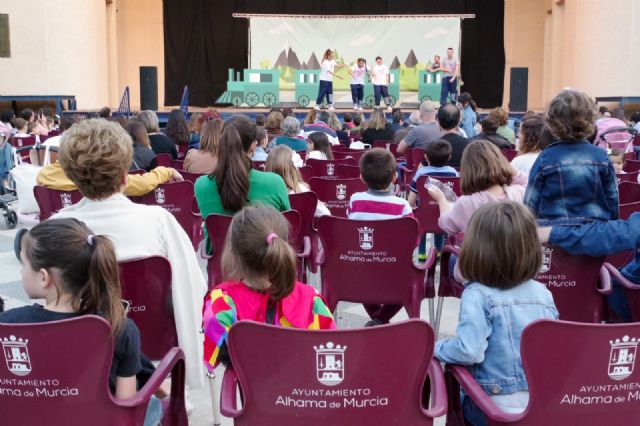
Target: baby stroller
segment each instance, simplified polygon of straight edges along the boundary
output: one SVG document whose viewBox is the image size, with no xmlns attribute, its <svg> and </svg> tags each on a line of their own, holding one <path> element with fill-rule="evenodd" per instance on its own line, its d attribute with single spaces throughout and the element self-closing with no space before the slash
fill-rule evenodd
<svg viewBox="0 0 640 426">
<path fill-rule="evenodd" d="M 18 220 L 17 212 L 10 208 L 12 204 L 18 201 L 13 185 L 11 185 L 12 180 L 10 177 L 9 172 L 15 165 L 16 158 L 19 158 L 20 152 L 30 150 L 32 147 L 27 147 L 15 149 L 5 140 L 0 140 L 0 211 L 4 217 L 5 223 L 8 229 L 13 229 L 17 226 Z"/>
<path fill-rule="evenodd" d="M 600 120 L 596 123 L 598 132 L 595 143 L 600 147 L 608 150 L 615 149 L 619 149 L 626 153 L 633 152 L 633 142 L 638 132 L 634 127 L 627 126 L 626 123 L 618 119 L 612 118 L 606 118 Z"/>
</svg>

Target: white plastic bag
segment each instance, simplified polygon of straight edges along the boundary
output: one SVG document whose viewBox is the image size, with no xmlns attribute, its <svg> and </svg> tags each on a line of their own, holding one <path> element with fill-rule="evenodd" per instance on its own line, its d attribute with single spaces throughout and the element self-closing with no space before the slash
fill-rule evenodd
<svg viewBox="0 0 640 426">
<path fill-rule="evenodd" d="M 22 163 L 13 168 L 10 172 L 15 182 L 15 186 L 18 198 L 18 213 L 22 214 L 35 213 L 39 213 L 39 208 L 34 196 L 33 188 L 37 185 L 36 177 L 41 169 L 41 167 L 26 163 Z"/>
</svg>

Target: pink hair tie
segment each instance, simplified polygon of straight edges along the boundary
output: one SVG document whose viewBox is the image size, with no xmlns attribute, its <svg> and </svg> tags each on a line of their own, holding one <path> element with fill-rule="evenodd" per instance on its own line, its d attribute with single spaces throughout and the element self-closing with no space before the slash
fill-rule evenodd
<svg viewBox="0 0 640 426">
<path fill-rule="evenodd" d="M 266 239 L 268 245 L 271 245 L 274 239 L 279 237 L 278 236 L 276 233 L 269 233 Z"/>
</svg>

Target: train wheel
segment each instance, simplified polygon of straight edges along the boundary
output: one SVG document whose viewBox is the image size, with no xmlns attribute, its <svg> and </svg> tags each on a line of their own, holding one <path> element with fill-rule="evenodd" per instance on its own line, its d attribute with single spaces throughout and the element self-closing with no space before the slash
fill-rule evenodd
<svg viewBox="0 0 640 426">
<path fill-rule="evenodd" d="M 432 98 L 430 96 L 426 95 L 421 98 L 421 102 L 424 102 L 428 100 L 428 101 L 432 101 Z"/>
<path fill-rule="evenodd" d="M 310 98 L 306 95 L 302 95 L 298 98 L 298 102 L 301 107 L 306 107 L 308 106 L 310 102 Z"/>
<path fill-rule="evenodd" d="M 392 95 L 389 95 L 390 106 L 393 107 L 396 105 L 397 101 L 396 97 Z"/>
<path fill-rule="evenodd" d="M 231 103 L 236 107 L 240 107 L 242 103 L 242 98 L 238 96 L 234 96 L 231 100 Z"/>
<path fill-rule="evenodd" d="M 372 108 L 374 107 L 375 101 L 375 97 L 372 95 L 370 95 L 365 98 L 365 103 L 367 107 Z"/>
<path fill-rule="evenodd" d="M 262 99 L 265 106 L 271 106 L 275 104 L 276 102 L 276 98 L 275 94 L 271 93 L 272 92 L 268 92 L 264 94 Z"/>
<path fill-rule="evenodd" d="M 254 107 L 258 104 L 260 100 L 259 96 L 255 93 L 253 92 L 249 92 L 246 96 L 245 102 L 249 105 L 247 106 Z"/>
</svg>

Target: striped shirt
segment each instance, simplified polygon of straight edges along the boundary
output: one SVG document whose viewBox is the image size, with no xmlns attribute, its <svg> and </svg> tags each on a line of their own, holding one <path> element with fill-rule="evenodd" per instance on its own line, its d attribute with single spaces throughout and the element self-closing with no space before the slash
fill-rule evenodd
<svg viewBox="0 0 640 426">
<path fill-rule="evenodd" d="M 349 219 L 366 220 L 379 220 L 390 219 L 407 216 L 413 217 L 412 209 L 407 200 L 396 196 L 391 191 L 378 191 L 370 189 L 366 192 L 361 192 L 355 193 L 351 196 L 348 209 L 348 215 Z"/>
</svg>

